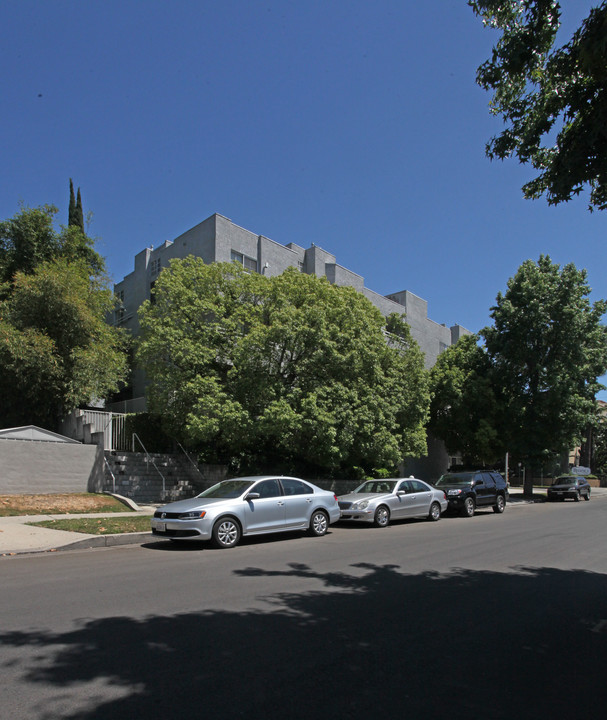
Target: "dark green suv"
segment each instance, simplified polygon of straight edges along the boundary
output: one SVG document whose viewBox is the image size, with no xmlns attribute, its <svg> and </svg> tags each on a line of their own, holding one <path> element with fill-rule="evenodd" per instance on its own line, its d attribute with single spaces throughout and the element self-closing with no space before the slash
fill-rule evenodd
<svg viewBox="0 0 607 720">
<path fill-rule="evenodd" d="M 508 486 L 502 475 L 495 471 L 483 471 L 467 471 L 448 473 L 444 474 L 434 485 L 439 489 L 444 491 L 449 504 L 449 509 L 456 511 L 467 517 L 472 517 L 477 507 L 492 507 L 495 513 L 503 513 L 508 499 Z"/>
</svg>

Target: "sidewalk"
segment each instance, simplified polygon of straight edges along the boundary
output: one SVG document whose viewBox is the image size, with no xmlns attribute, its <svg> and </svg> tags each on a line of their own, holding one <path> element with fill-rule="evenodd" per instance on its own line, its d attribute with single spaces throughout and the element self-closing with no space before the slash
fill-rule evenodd
<svg viewBox="0 0 607 720">
<path fill-rule="evenodd" d="M 138 544 L 149 541 L 153 538 L 152 532 L 103 535 L 92 535 L 32 526 L 25 523 L 47 520 L 82 517 L 95 518 L 148 515 L 152 516 L 155 506 L 144 506 L 133 512 L 77 515 L 53 515 L 0 517 L 0 558 L 21 554 L 115 546 L 119 545 Z M 514 507 L 536 503 L 546 502 L 546 488 L 535 487 L 532 498 L 524 498 L 522 488 L 510 488 L 510 497 L 509 506 Z M 607 488 L 592 488 L 592 499 L 607 498 Z"/>
<path fill-rule="evenodd" d="M 0 557 L 27 553 L 54 552 L 62 550 L 113 546 L 146 542 L 153 537 L 151 532 L 95 535 L 32 526 L 27 523 L 51 520 L 70 519 L 82 517 L 91 518 L 111 518 L 147 515 L 151 516 L 155 508 L 145 506 L 134 512 L 86 514 L 21 516 L 13 517 L 0 517 Z"/>
</svg>

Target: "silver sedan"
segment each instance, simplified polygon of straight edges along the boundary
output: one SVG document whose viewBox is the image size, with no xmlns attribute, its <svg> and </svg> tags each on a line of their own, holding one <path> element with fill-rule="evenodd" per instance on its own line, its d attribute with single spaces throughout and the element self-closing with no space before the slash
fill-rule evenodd
<svg viewBox="0 0 607 720">
<path fill-rule="evenodd" d="M 195 498 L 174 502 L 157 509 L 151 522 L 152 534 L 173 540 L 212 540 L 218 548 L 229 548 L 237 544 L 242 536 L 298 530 L 307 530 L 313 537 L 325 535 L 330 524 L 339 520 L 340 513 L 335 494 L 297 478 L 278 476 L 255 476 L 222 481 L 206 490 Z"/>
<path fill-rule="evenodd" d="M 400 519 L 426 517 L 433 522 L 439 520 L 442 512 L 447 509 L 448 503 L 444 492 L 432 487 L 423 481 L 411 477 L 406 479 L 368 480 L 349 494 L 339 496 L 338 500 L 342 519 L 372 523 L 379 527 L 386 527 L 392 519 Z"/>
</svg>

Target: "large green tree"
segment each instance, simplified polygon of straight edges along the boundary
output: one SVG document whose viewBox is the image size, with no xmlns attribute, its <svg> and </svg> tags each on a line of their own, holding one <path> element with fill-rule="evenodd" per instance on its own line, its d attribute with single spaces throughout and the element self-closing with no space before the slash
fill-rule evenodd
<svg viewBox="0 0 607 720">
<path fill-rule="evenodd" d="M 117 390 L 127 371 L 124 336 L 105 323 L 106 314 L 113 309 L 114 299 L 103 271 L 104 262 L 94 249 L 92 240 L 83 235 L 80 227 L 66 227 L 57 232 L 52 223 L 57 208 L 45 206 L 32 209 L 23 207 L 15 217 L 0 223 L 0 426 L 8 426 L 33 423 L 54 429 L 62 415 L 79 405 L 100 399 Z"/>
<path fill-rule="evenodd" d="M 274 279 L 246 271 L 234 264 L 206 264 L 192 257 L 175 262 L 157 279 L 153 302 L 144 304 L 140 314 L 143 333 L 137 354 L 149 378 L 148 399 L 151 410 L 162 415 L 170 432 L 210 460 L 231 461 L 240 458 L 240 470 L 264 470 L 270 467 L 291 471 L 338 474 L 394 468 L 404 456 L 425 453 L 424 425 L 429 397 L 422 353 L 410 336 L 406 324 L 392 317 L 387 335 L 385 319 L 360 293 L 290 269 Z"/>
<path fill-rule="evenodd" d="M 486 25 L 502 32 L 489 60 L 479 67 L 476 80 L 480 86 L 492 92 L 491 112 L 504 120 L 507 127 L 487 144 L 487 154 L 491 159 L 517 156 L 521 163 L 530 164 L 538 174 L 522 187 L 526 198 L 538 198 L 545 194 L 550 204 L 557 204 L 571 199 L 586 187 L 590 190 L 589 208 L 607 209 L 607 34 L 607 1 L 590 10 L 588 16 L 565 44 L 555 47 L 560 15 L 560 3 L 555 0 L 472 0 L 468 3 Z"/>
<path fill-rule="evenodd" d="M 597 409 L 595 395 L 601 387 L 597 379 L 607 370 L 607 328 L 601 323 L 607 304 L 603 299 L 590 304 L 586 272 L 570 264 L 561 268 L 546 256 L 541 256 L 537 263 L 529 260 L 522 264 L 514 277 L 509 280 L 506 293 L 498 293 L 496 305 L 490 310 L 494 324 L 482 331 L 501 399 L 505 405 L 504 438 L 511 452 L 529 465 L 532 470 L 541 467 L 543 461 L 553 455 L 562 453 L 581 443 L 587 427 L 595 422 Z"/>
<path fill-rule="evenodd" d="M 502 458 L 506 449 L 500 428 L 501 420 L 501 407 L 497 397 L 491 361 L 484 347 L 479 344 L 477 334 L 464 337 L 441 354 L 430 372 L 430 384 L 432 396 L 428 429 L 434 435 L 442 440 L 451 454 L 461 453 L 463 463 L 468 466 L 477 465 L 491 465 Z"/>
<path fill-rule="evenodd" d="M 100 280 L 91 281 L 85 261 L 72 261 L 62 258 L 41 264 L 30 274 L 18 272 L 14 278 L 13 291 L 0 304 L 0 421 L 4 427 L 32 423 L 54 428 L 63 415 L 79 405 L 103 398 L 116 391 L 126 372 L 126 359 L 123 336 L 105 322 L 105 316 L 114 307 L 112 292 Z"/>
</svg>

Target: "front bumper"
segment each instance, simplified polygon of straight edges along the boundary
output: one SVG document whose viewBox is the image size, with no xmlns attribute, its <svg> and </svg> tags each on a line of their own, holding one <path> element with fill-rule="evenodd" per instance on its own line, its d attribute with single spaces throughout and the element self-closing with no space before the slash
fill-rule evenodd
<svg viewBox="0 0 607 720">
<path fill-rule="evenodd" d="M 367 522 L 372 523 L 374 520 L 374 509 L 357 510 L 348 509 L 340 511 L 340 520 L 354 521 Z"/>
<path fill-rule="evenodd" d="M 152 534 L 159 537 L 185 539 L 209 540 L 211 537 L 211 529 L 201 525 L 200 521 L 171 519 L 162 519 L 152 518 L 151 525 Z"/>
</svg>

